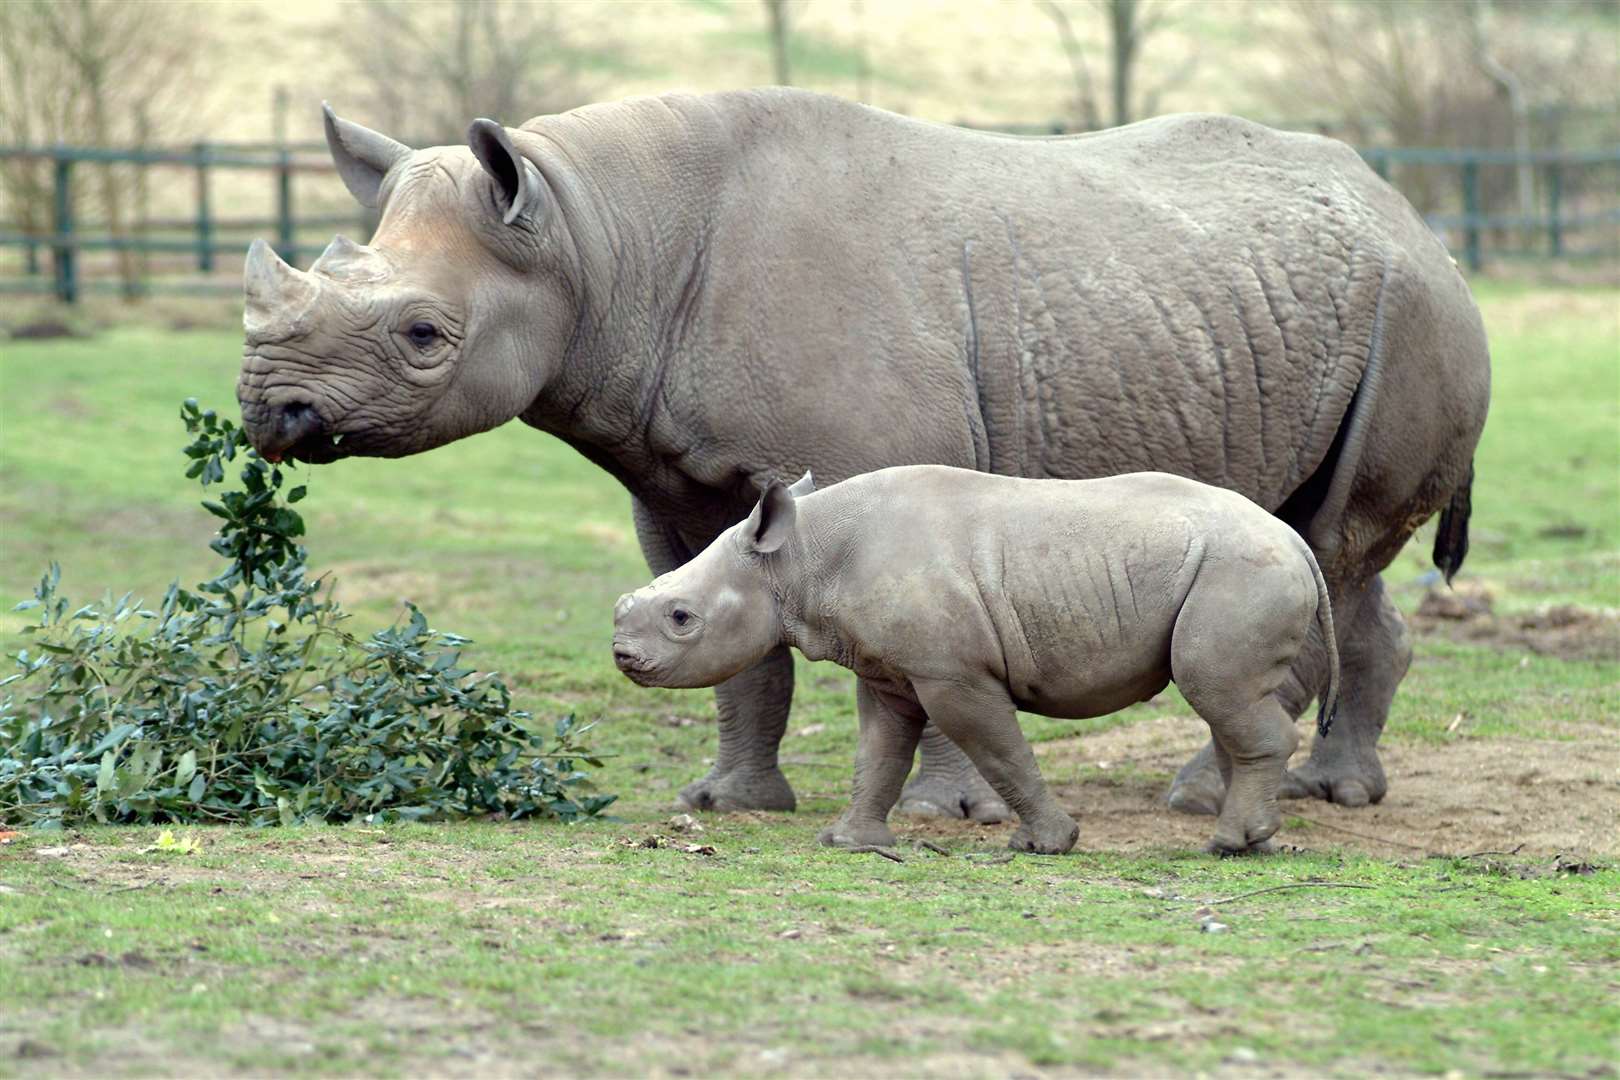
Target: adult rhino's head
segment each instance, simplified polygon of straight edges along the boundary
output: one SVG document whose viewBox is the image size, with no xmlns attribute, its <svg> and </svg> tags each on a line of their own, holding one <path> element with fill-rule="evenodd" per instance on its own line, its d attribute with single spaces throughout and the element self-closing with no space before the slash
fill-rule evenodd
<svg viewBox="0 0 1620 1080">
<path fill-rule="evenodd" d="M 472 123 L 467 146 L 412 150 L 393 139 L 337 117 L 327 107 L 324 128 L 338 172 L 358 202 L 381 210 L 380 226 L 366 247 L 337 236 L 306 273 L 289 266 L 262 240 L 254 241 L 245 266 L 244 360 L 237 391 L 246 433 L 263 456 L 321 462 L 348 455 L 397 456 L 418 452 L 503 424 L 530 406 L 562 357 L 577 321 L 575 275 L 565 254 L 569 245 L 549 190 L 539 171 L 514 142 L 531 138 L 484 119 Z"/>
</svg>

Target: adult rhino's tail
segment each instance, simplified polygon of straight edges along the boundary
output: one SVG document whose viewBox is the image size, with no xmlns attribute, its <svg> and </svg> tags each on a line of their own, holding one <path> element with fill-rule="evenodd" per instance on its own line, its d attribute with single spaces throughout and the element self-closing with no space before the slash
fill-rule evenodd
<svg viewBox="0 0 1620 1080">
<path fill-rule="evenodd" d="M 1336 716 L 1339 696 L 1340 667 L 1330 600 L 1326 583 L 1315 557 L 1308 546 L 1302 542 L 1300 546 L 1305 552 L 1314 576 L 1318 594 L 1317 623 L 1325 645 L 1329 669 L 1329 679 L 1326 692 L 1321 694 L 1317 722 L 1318 737 L 1327 737 Z"/>
<path fill-rule="evenodd" d="M 1471 511 L 1471 488 L 1474 472 L 1471 462 L 1468 472 L 1440 516 L 1433 551 L 1433 563 L 1441 570 L 1448 585 L 1460 568 L 1468 551 L 1468 524 Z"/>
</svg>

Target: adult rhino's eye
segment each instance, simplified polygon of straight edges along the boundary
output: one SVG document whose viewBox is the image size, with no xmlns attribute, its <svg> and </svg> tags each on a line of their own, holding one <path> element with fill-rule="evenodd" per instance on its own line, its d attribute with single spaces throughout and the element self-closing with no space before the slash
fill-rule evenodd
<svg viewBox="0 0 1620 1080">
<path fill-rule="evenodd" d="M 419 321 L 409 327 L 407 334 L 412 343 L 419 348 L 426 348 L 432 345 L 439 337 L 439 332 L 433 324 L 427 322 Z"/>
</svg>

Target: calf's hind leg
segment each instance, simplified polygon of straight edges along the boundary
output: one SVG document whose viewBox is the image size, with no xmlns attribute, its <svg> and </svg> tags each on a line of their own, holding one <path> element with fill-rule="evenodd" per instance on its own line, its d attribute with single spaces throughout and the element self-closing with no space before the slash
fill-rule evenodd
<svg viewBox="0 0 1620 1080">
<path fill-rule="evenodd" d="M 1314 589 L 1308 604 L 1290 590 L 1274 596 L 1262 587 L 1244 591 L 1224 590 L 1200 580 L 1179 614 L 1172 638 L 1172 676 L 1183 695 L 1210 727 L 1215 749 L 1214 756 L 1228 787 L 1209 849 L 1219 854 L 1255 850 L 1274 834 L 1282 822 L 1277 802 L 1289 758 L 1298 745 L 1298 735 L 1277 694 L 1305 638 L 1315 600 Z"/>
</svg>

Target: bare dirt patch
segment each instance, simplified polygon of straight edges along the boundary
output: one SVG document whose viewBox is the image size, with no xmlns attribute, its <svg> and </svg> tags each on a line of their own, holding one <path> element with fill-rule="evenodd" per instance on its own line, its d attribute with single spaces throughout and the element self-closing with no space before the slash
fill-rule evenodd
<svg viewBox="0 0 1620 1080">
<path fill-rule="evenodd" d="M 1620 855 L 1620 744 L 1611 728 L 1571 724 L 1558 729 L 1557 741 L 1498 737 L 1441 744 L 1410 744 L 1386 738 L 1380 748 L 1391 791 L 1381 804 L 1353 810 L 1309 799 L 1283 803 L 1286 823 L 1276 841 L 1308 850 L 1352 850 L 1380 857 L 1515 851 L 1523 857 L 1569 855 L 1599 859 Z M 1036 753 L 1060 803 L 1081 822 L 1078 851 L 1128 851 L 1201 846 L 1213 831 L 1213 819 L 1173 813 L 1164 802 L 1170 777 L 1207 740 L 1207 729 L 1197 720 L 1167 715 L 1097 734 L 1040 744 Z M 901 837 L 982 837 L 987 845 L 1002 843 L 1013 827 L 896 818 Z M 1309 738 L 1304 738 L 1296 764 L 1308 754 Z"/>
<path fill-rule="evenodd" d="M 1408 622 L 1417 633 L 1501 649 L 1517 649 L 1566 660 L 1620 660 L 1620 614 L 1563 604 L 1528 613 L 1496 615 L 1491 592 L 1477 587 L 1446 592 L 1431 589 Z"/>
</svg>

